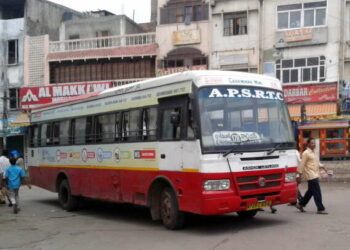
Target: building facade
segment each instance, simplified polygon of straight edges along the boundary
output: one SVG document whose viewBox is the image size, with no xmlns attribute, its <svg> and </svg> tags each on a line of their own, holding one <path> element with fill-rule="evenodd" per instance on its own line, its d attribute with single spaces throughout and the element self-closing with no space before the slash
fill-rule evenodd
<svg viewBox="0 0 350 250">
<path fill-rule="evenodd" d="M 23 153 L 24 149 L 24 139 L 25 125 L 29 124 L 26 115 L 21 109 L 19 96 L 20 88 L 24 86 L 25 72 L 24 68 L 25 62 L 25 54 L 24 50 L 25 38 L 28 34 L 31 36 L 45 34 L 49 34 L 55 37 L 59 37 L 58 28 L 63 16 L 70 12 L 70 15 L 79 17 L 78 13 L 65 7 L 41 0 L 11 0 L 13 1 L 0 0 L 0 52 L 1 56 L 0 63 L 0 82 L 1 94 L 0 111 L 1 121 L 0 123 L 1 149 L 15 149 Z"/>
</svg>

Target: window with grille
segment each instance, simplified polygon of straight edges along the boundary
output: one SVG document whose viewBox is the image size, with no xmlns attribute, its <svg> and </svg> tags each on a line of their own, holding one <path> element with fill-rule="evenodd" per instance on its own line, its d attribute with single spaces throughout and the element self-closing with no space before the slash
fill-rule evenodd
<svg viewBox="0 0 350 250">
<path fill-rule="evenodd" d="M 247 26 L 247 13 L 245 12 L 238 12 L 236 13 L 232 13 L 224 14 L 224 36 L 244 35 L 248 33 Z"/>
<path fill-rule="evenodd" d="M 290 29 L 308 27 L 324 26 L 326 23 L 326 13 L 327 1 L 318 1 L 320 2 L 302 3 L 277 6 L 277 25 L 278 29 Z"/>
<path fill-rule="evenodd" d="M 315 82 L 325 82 L 325 56 L 320 56 L 318 57 L 302 58 L 294 59 L 290 59 L 278 60 L 276 63 L 276 77 L 282 81 L 282 83 Z"/>
<path fill-rule="evenodd" d="M 18 40 L 9 40 L 7 46 L 8 53 L 7 54 L 7 61 L 8 65 L 14 65 L 18 64 Z"/>
</svg>

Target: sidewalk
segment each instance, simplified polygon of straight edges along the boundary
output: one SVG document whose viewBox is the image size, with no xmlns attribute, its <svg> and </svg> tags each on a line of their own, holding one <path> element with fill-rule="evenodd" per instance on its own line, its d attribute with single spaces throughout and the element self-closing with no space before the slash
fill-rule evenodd
<svg viewBox="0 0 350 250">
<path fill-rule="evenodd" d="M 331 177 L 325 178 L 321 178 L 321 181 L 330 182 L 350 182 L 350 160 L 344 160 L 342 161 L 321 161 L 322 165 L 323 163 L 327 169 L 328 170 L 333 170 L 334 175 Z"/>
</svg>

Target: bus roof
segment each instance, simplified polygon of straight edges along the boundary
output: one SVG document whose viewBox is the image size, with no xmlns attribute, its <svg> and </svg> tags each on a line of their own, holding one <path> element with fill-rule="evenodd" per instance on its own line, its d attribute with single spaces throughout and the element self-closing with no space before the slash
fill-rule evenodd
<svg viewBox="0 0 350 250">
<path fill-rule="evenodd" d="M 103 98 L 109 98 L 113 96 L 119 96 L 123 94 L 137 92 L 144 90 L 155 88 L 166 88 L 167 85 L 174 85 L 178 83 L 182 83 L 193 84 L 198 87 L 218 85 L 227 85 L 250 86 L 269 88 L 283 90 L 278 79 L 272 77 L 256 74 L 242 72 L 210 70 L 201 70 L 197 71 L 187 71 L 150 79 L 125 85 L 114 87 L 93 95 L 89 95 L 70 101 L 71 102 L 57 103 L 32 110 L 32 118 L 38 113 L 50 110 L 63 108 L 63 107 L 79 105 L 81 103 L 86 103 Z"/>
</svg>

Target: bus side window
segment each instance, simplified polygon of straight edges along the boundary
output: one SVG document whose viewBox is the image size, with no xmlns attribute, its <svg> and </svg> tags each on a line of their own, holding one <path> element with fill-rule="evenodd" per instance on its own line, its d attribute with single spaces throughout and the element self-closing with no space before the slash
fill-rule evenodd
<svg viewBox="0 0 350 250">
<path fill-rule="evenodd" d="M 157 108 L 146 108 L 148 109 L 144 109 L 142 115 L 142 136 L 143 140 L 156 140 L 157 130 Z"/>
<path fill-rule="evenodd" d="M 42 146 L 46 146 L 47 144 L 47 129 L 48 125 L 46 124 L 42 124 L 41 126 L 40 141 L 40 145 Z"/>
<path fill-rule="evenodd" d="M 122 113 L 122 120 L 121 137 L 123 141 L 126 141 L 129 135 L 129 129 L 130 131 L 129 124 L 129 112 L 127 111 Z"/>
<path fill-rule="evenodd" d="M 60 121 L 59 128 L 59 139 L 60 145 L 67 145 L 69 144 L 70 120 L 63 120 L 65 121 Z"/>
<path fill-rule="evenodd" d="M 136 110 L 131 110 L 129 113 L 129 136 L 127 140 L 130 141 L 138 141 L 140 138 L 140 130 L 141 132 L 140 123 L 140 110 L 138 109 L 134 109 Z"/>
<path fill-rule="evenodd" d="M 68 138 L 69 136 L 68 140 L 69 138 L 69 144 L 71 145 L 75 144 L 75 119 L 72 119 L 70 125 L 69 130 L 69 134 Z"/>
<path fill-rule="evenodd" d="M 52 145 L 53 140 L 52 139 L 53 136 L 52 131 L 53 133 L 52 127 L 52 123 L 48 123 L 46 129 L 46 145 Z"/>
<path fill-rule="evenodd" d="M 52 142 L 54 145 L 58 145 L 60 141 L 59 135 L 60 133 L 60 123 L 58 122 L 54 122 L 52 126 Z"/>
<path fill-rule="evenodd" d="M 74 139 L 74 143 L 77 144 L 85 144 L 86 142 L 86 119 L 85 117 L 83 118 L 79 118 L 75 120 L 75 124 L 74 135 L 75 135 Z"/>
<path fill-rule="evenodd" d="M 181 117 L 181 108 L 173 108 L 169 109 L 164 109 L 162 115 L 162 128 L 161 139 L 171 140 L 176 139 L 180 139 L 181 135 L 182 120 Z M 175 119 L 179 119 L 176 122 Z"/>
<path fill-rule="evenodd" d="M 116 113 L 115 116 L 116 114 L 115 123 L 115 141 L 119 141 L 121 137 L 121 113 Z"/>
<path fill-rule="evenodd" d="M 96 118 L 95 122 L 96 130 L 96 141 L 99 142 L 111 142 L 113 141 L 114 131 L 115 118 L 115 114 L 108 114 L 106 115 L 101 115 L 97 117 Z"/>
<path fill-rule="evenodd" d="M 91 143 L 95 142 L 95 138 L 96 134 L 94 130 L 94 118 L 93 116 L 90 116 L 86 117 L 86 143 Z"/>
<path fill-rule="evenodd" d="M 36 125 L 33 125 L 29 127 L 29 143 L 30 147 L 34 147 L 35 136 L 34 132 L 35 134 L 34 130 L 35 132 Z"/>
</svg>

